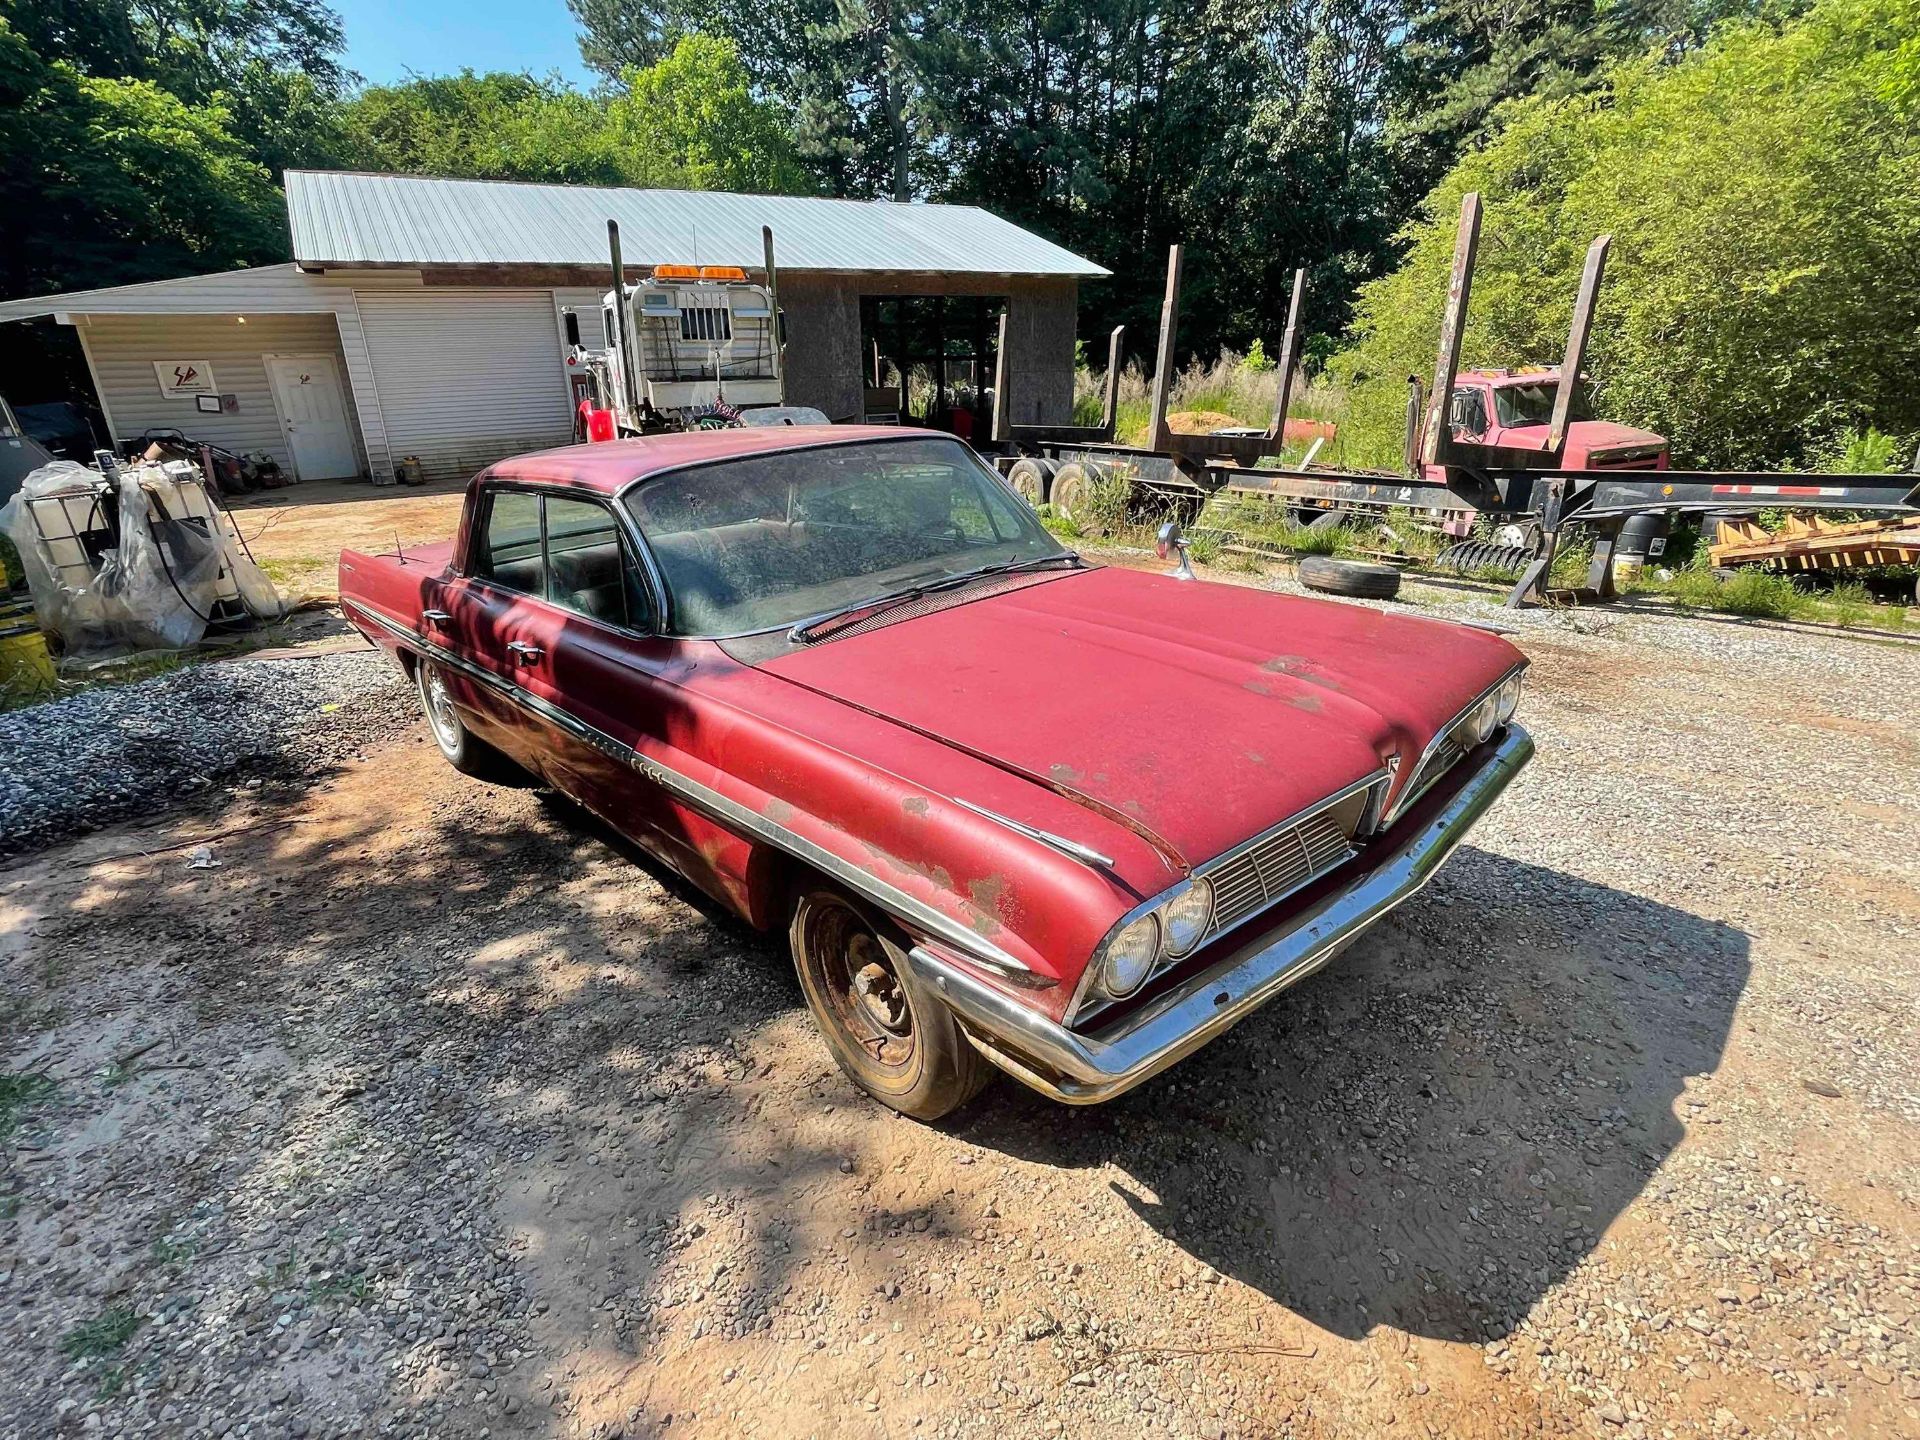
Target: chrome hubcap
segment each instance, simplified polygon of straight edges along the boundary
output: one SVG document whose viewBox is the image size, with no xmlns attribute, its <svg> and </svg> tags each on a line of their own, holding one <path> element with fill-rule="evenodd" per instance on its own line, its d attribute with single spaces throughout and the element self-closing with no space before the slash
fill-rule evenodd
<svg viewBox="0 0 1920 1440">
<path fill-rule="evenodd" d="M 429 672 L 424 686 L 427 716 L 441 746 L 449 750 L 457 747 L 460 739 L 460 723 L 443 680 L 437 672 Z"/>
</svg>

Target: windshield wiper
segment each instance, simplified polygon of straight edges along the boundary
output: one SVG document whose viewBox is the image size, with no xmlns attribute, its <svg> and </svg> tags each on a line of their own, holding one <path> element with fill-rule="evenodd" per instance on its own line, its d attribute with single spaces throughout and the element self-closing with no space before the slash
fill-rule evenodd
<svg viewBox="0 0 1920 1440">
<path fill-rule="evenodd" d="M 882 613 L 930 594 L 956 588 L 982 578 L 1014 573 L 1065 561 L 1077 568 L 1086 563 L 1072 551 L 1061 552 L 985 566 L 862 600 L 798 622 L 788 632 L 788 640 L 799 645 L 810 642 L 818 630 L 842 618 L 859 612 Z"/>
</svg>

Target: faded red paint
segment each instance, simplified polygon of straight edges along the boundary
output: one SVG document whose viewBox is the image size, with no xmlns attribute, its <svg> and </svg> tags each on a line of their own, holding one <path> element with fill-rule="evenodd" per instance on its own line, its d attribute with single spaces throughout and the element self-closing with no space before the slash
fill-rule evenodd
<svg viewBox="0 0 1920 1440">
<path fill-rule="evenodd" d="M 341 595 L 355 624 L 376 643 L 411 660 L 434 644 L 635 752 L 629 765 L 467 676 L 451 675 L 457 697 L 484 738 L 569 793 L 757 926 L 780 925 L 778 878 L 789 863 L 757 836 L 737 832 L 677 798 L 645 773 L 649 763 L 668 768 L 912 896 L 990 941 L 1053 986 L 1018 992 L 1057 1019 L 1092 952 L 1119 917 L 1201 863 L 1402 756 L 1403 776 L 1437 730 L 1522 659 L 1507 642 L 1482 631 L 1328 602 L 1108 568 L 1037 576 L 1033 584 L 743 665 L 713 641 L 627 636 L 528 597 L 513 597 L 463 578 L 460 541 L 392 556 L 342 555 Z M 912 435 L 897 428 L 700 432 L 545 452 L 494 467 L 513 479 L 609 493 L 650 472 L 750 453 Z M 1111 868 L 1077 859 L 968 808 L 975 805 L 1111 857 Z M 514 638 L 538 645 L 538 662 L 515 661 L 504 648 Z M 429 625 L 428 608 L 452 617 Z"/>
</svg>

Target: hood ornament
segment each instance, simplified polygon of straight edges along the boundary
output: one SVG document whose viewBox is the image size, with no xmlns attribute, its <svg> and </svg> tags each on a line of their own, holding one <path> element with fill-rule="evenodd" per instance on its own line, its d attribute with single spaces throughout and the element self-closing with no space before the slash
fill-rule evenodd
<svg viewBox="0 0 1920 1440">
<path fill-rule="evenodd" d="M 1172 578 L 1183 580 L 1194 580 L 1198 578 L 1191 566 L 1188 554 L 1190 542 L 1184 535 L 1178 521 L 1168 520 L 1159 529 L 1156 539 L 1156 553 L 1162 560 L 1178 558 L 1175 567 L 1171 572 Z"/>
</svg>

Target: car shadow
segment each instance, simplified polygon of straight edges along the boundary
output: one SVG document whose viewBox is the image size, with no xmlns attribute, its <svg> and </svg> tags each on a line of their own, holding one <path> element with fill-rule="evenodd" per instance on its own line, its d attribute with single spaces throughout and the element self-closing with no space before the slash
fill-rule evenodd
<svg viewBox="0 0 1920 1440">
<path fill-rule="evenodd" d="M 1336 961 L 1170 1072 L 1108 1105 L 1071 1114 L 1015 1084 L 1002 1084 L 959 1119 L 965 1138 L 1028 1161 L 1075 1167 L 1111 1165 L 1127 1177 L 1113 1186 L 1141 1221 L 1213 1270 L 1254 1287 L 1318 1327 L 1355 1339 L 1382 1325 L 1433 1339 L 1476 1342 L 1504 1335 L 1591 1251 L 1686 1133 L 1677 1111 L 1689 1078 L 1717 1068 L 1749 969 L 1747 937 L 1736 929 L 1553 870 L 1465 848 L 1446 873 Z"/>
</svg>

